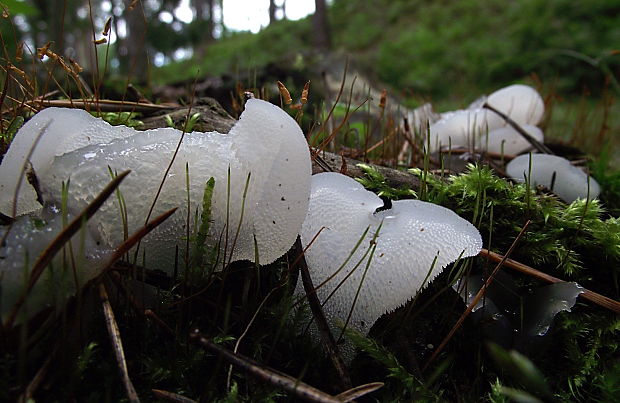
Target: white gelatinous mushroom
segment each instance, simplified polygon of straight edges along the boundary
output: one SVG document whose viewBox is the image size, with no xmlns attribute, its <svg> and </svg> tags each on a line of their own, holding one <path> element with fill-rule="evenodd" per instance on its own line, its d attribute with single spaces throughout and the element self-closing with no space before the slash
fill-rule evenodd
<svg viewBox="0 0 620 403">
<path fill-rule="evenodd" d="M 520 84 L 515 84 L 501 89 L 494 92 L 487 97 L 486 103 L 510 117 L 514 121 L 520 125 L 536 125 L 541 122 L 544 114 L 544 101 L 538 92 L 533 88 L 529 86 Z"/>
<path fill-rule="evenodd" d="M 16 219 L 7 235 L 8 227 L 0 227 L 0 238 L 4 238 L 4 242 L 0 247 L 0 321 L 4 322 L 17 301 L 24 292 L 33 266 L 38 257 L 56 237 L 63 228 L 62 216 L 51 209 L 43 209 L 39 214 L 31 216 L 21 216 Z M 21 323 L 23 319 L 48 307 L 62 307 L 69 296 L 75 295 L 77 290 L 99 274 L 112 251 L 102 243 L 97 234 L 90 231 L 89 226 L 85 226 L 71 238 L 71 259 L 67 258 L 69 252 L 57 254 L 51 264 L 51 268 L 44 270 L 39 280 L 28 294 L 25 306 L 19 312 L 16 323 Z M 81 268 L 74 271 L 72 267 Z"/>
<path fill-rule="evenodd" d="M 442 147 L 484 147 L 484 142 L 480 139 L 487 134 L 506 125 L 505 121 L 498 114 L 482 107 L 486 103 L 506 115 L 517 124 L 534 126 L 541 122 L 544 112 L 544 103 L 542 98 L 534 88 L 524 85 L 517 84 L 503 88 L 492 93 L 488 97 L 484 96 L 479 98 L 470 105 L 468 109 L 445 113 L 441 114 L 441 119 L 430 126 L 430 152 L 438 151 Z M 519 142 L 520 135 L 515 131 L 507 139 Z M 508 135 L 510 131 L 503 134 Z"/>
<path fill-rule="evenodd" d="M 10 147 L 4 156 L 0 168 L 0 212 L 13 217 L 13 198 L 20 177 L 20 173 L 26 161 L 30 161 L 35 172 L 42 172 L 47 170 L 55 157 L 82 147 L 93 144 L 103 144 L 115 139 L 134 135 L 137 131 L 125 126 L 119 126 L 113 127 L 101 119 L 96 119 L 84 110 L 60 108 L 48 108 L 38 113 L 31 119 L 24 124 L 12 141 Z M 17 206 L 16 215 L 20 215 L 37 210 L 42 206 L 36 201 L 35 191 L 28 183 L 24 174 L 21 181 Z"/>
<path fill-rule="evenodd" d="M 572 165 L 569 160 L 558 156 L 543 154 L 534 154 L 530 155 L 522 155 L 512 160 L 506 167 L 507 174 L 514 180 L 524 183 L 531 169 L 531 173 L 529 180 L 530 186 L 542 185 L 549 189 L 564 201 L 570 203 L 579 198 L 583 199 L 587 198 L 592 199 L 596 198 L 600 193 L 600 187 L 598 183 L 579 168 Z"/>
<path fill-rule="evenodd" d="M 532 148 L 531 143 L 511 126 L 505 126 L 491 131 L 481 139 L 481 148 L 490 152 L 507 154 L 508 155 L 517 155 L 529 150 Z M 522 125 L 521 128 L 540 143 L 544 143 L 544 134 L 538 127 L 530 125 Z"/>
<path fill-rule="evenodd" d="M 492 112 L 486 109 L 478 108 L 480 109 L 473 109 L 459 110 L 442 114 L 441 119 L 430 125 L 429 129 L 430 137 L 430 151 L 434 152 L 443 147 L 448 147 L 453 148 L 460 147 L 479 146 L 479 138 L 489 132 L 502 126 L 503 120 L 498 116 Z"/>
<path fill-rule="evenodd" d="M 211 215 L 212 222 L 208 241 L 210 245 L 220 243 L 221 256 L 226 262 L 244 259 L 255 261 L 257 252 L 259 263 L 270 263 L 286 252 L 294 242 L 306 213 L 310 186 L 311 164 L 307 143 L 299 126 L 286 112 L 265 101 L 249 99 L 239 120 L 228 134 L 195 132 L 186 134 L 167 177 L 151 217 L 176 206 L 180 210 L 143 240 L 147 266 L 172 271 L 176 245 L 183 250 L 186 243 L 188 208 L 186 180 L 189 176 L 190 217 L 201 210 L 202 197 L 206 182 L 211 177 L 215 178 Z M 129 234 L 144 224 L 149 210 L 182 134 L 173 128 L 155 129 L 142 132 L 124 127 L 113 127 L 83 112 L 54 109 L 41 116 L 37 115 L 17 134 L 16 141 L 25 136 L 18 145 L 27 144 L 43 132 L 32 161 L 46 202 L 57 203 L 61 200 L 61 186 L 70 178 L 68 204 L 70 211 L 77 212 L 84 208 L 110 179 L 109 167 L 117 173 L 131 168 L 131 173 L 120 186 L 127 210 Z M 116 201 L 111 198 L 100 209 L 90 222 L 106 244 L 113 246 L 123 241 L 123 221 Z M 17 175 L 23 164 L 22 151 L 4 156 L 2 176 Z M 85 147 L 83 127 L 90 133 L 92 127 L 110 135 L 106 138 L 90 139 Z M 80 114 L 77 125 L 67 126 L 55 116 Z M 4 206 L 10 205 L 11 191 L 7 188 L 1 195 Z M 37 151 L 41 143 L 49 135 L 59 143 L 46 141 L 47 148 Z M 59 141 L 63 135 L 73 140 L 67 143 Z"/>
<path fill-rule="evenodd" d="M 305 256 L 319 299 L 325 303 L 324 309 L 329 321 L 344 323 L 353 307 L 349 325 L 356 330 L 366 333 L 380 316 L 399 307 L 409 300 L 448 265 L 459 258 L 477 255 L 482 247 L 481 235 L 474 226 L 450 210 L 434 204 L 415 200 L 394 201 L 389 209 L 376 212 L 384 204 L 380 198 L 349 177 L 335 173 L 324 173 L 313 176 L 311 198 L 307 216 L 301 231 L 302 244 L 308 247 Z M 303 294 L 303 287 L 298 282 L 296 293 Z"/>
</svg>

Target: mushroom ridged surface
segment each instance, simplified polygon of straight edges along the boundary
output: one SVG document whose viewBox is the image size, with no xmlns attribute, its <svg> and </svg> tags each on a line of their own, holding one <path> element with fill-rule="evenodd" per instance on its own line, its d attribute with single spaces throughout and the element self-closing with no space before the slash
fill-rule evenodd
<svg viewBox="0 0 620 403">
<path fill-rule="evenodd" d="M 308 246 L 305 256 L 315 288 L 334 275 L 316 292 L 322 303 L 334 292 L 324 307 L 326 315 L 332 323 L 345 322 L 352 306 L 354 306 L 349 326 L 366 334 L 380 316 L 403 305 L 447 266 L 459 258 L 477 255 L 482 245 L 480 234 L 474 226 L 450 210 L 434 204 L 415 200 L 394 201 L 391 208 L 375 212 L 384 205 L 380 198 L 352 179 L 336 173 L 324 173 L 313 176 L 311 198 L 307 216 L 302 228 L 301 237 L 304 247 Z M 303 287 L 298 283 L 296 293 L 303 294 Z M 361 282 L 361 288 L 356 300 L 356 294 Z M 356 243 L 361 240 L 359 247 L 355 250 Z"/>
</svg>

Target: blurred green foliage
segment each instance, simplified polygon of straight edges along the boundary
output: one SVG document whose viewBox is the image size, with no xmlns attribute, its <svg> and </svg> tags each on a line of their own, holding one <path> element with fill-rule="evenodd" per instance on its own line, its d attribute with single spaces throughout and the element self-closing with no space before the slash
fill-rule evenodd
<svg viewBox="0 0 620 403">
<path fill-rule="evenodd" d="M 604 74 L 600 67 L 585 62 L 579 55 L 595 58 L 603 57 L 611 72 L 617 76 L 620 70 L 620 56 L 616 56 L 614 51 L 620 42 L 620 1 L 525 0 L 516 2 L 494 0 L 432 1 L 393 1 L 383 0 L 370 3 L 358 0 L 336 0 L 332 12 L 336 43 L 347 49 L 365 50 L 362 56 L 367 64 L 374 65 L 381 79 L 397 87 L 442 97 L 469 88 L 490 89 L 533 73 L 546 78 L 558 78 L 558 89 L 565 91 L 579 92 L 585 87 L 592 89 L 604 87 Z"/>
<path fill-rule="evenodd" d="M 271 25 L 256 35 L 248 32 L 231 33 L 223 39 L 217 41 L 207 47 L 203 56 L 179 62 L 169 64 L 154 71 L 153 78 L 156 82 L 166 83 L 184 79 L 190 79 L 200 76 L 212 76 L 236 74 L 251 72 L 281 60 L 284 56 L 297 53 L 308 49 L 310 38 L 310 22 L 307 18 L 300 21 L 280 21 Z"/>
<path fill-rule="evenodd" d="M 370 2 L 359 0 L 334 0 L 329 12 L 335 48 L 352 54 L 366 70 L 373 72 L 386 83 L 404 92 L 442 98 L 449 96 L 461 100 L 474 88 L 479 93 L 534 74 L 546 81 L 554 79 L 559 93 L 580 93 L 586 88 L 595 92 L 605 87 L 606 76 L 620 77 L 620 56 L 616 52 L 620 39 L 620 0 L 593 0 L 578 2 L 567 0 L 526 0 L 515 2 L 496 0 L 429 1 L 381 0 Z M 258 69 L 287 55 L 308 52 L 312 46 L 311 24 L 309 17 L 300 21 L 278 21 L 256 35 L 245 33 L 232 34 L 210 46 L 203 58 L 166 66 L 154 75 L 162 81 L 189 74 L 188 67 L 200 66 L 201 72 L 212 75 L 250 68 Z"/>
</svg>

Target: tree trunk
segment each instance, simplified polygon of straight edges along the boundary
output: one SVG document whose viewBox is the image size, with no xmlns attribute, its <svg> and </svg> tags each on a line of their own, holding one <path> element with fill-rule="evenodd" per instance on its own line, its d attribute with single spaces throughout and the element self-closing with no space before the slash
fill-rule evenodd
<svg viewBox="0 0 620 403">
<path fill-rule="evenodd" d="M 195 14 L 195 23 L 201 24 L 200 27 L 204 27 L 204 32 L 198 43 L 194 43 L 194 50 L 197 56 L 201 58 L 205 56 L 206 50 L 209 44 L 215 40 L 214 34 L 215 22 L 214 18 L 215 10 L 215 0 L 191 0 L 192 7 L 194 8 Z"/>
<path fill-rule="evenodd" d="M 314 35 L 314 45 L 317 50 L 328 50 L 331 46 L 331 37 L 330 28 L 327 16 L 327 6 L 325 0 L 315 0 L 315 12 L 312 18 Z"/>
<path fill-rule="evenodd" d="M 130 80 L 142 84 L 147 83 L 147 72 L 149 61 L 146 46 L 146 36 L 147 24 L 144 12 L 142 1 L 137 1 L 134 8 L 129 10 L 132 0 L 124 0 L 125 8 L 123 15 L 126 23 L 126 36 L 123 41 L 123 49 L 121 49 L 121 56 L 123 71 L 128 74 L 134 80 Z"/>
<path fill-rule="evenodd" d="M 52 42 L 51 50 L 61 56 L 65 56 L 65 45 L 64 30 L 65 24 L 70 28 L 73 20 L 71 13 L 73 10 L 67 9 L 64 0 L 35 0 L 34 5 L 39 11 L 38 15 L 29 17 L 29 22 L 32 28 L 32 32 L 36 47 L 42 47 L 48 42 Z"/>
<path fill-rule="evenodd" d="M 269 5 L 269 23 L 270 25 L 274 23 L 277 19 L 276 18 L 276 13 L 277 7 L 275 3 L 275 0 L 270 0 Z"/>
</svg>

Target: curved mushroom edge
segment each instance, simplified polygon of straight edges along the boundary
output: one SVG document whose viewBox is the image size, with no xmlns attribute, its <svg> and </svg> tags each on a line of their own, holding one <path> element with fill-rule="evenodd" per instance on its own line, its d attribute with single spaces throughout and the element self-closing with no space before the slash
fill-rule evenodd
<svg viewBox="0 0 620 403">
<path fill-rule="evenodd" d="M 349 326 L 366 333 L 380 316 L 401 306 L 411 299 L 449 264 L 461 258 L 477 255 L 482 247 L 482 240 L 479 232 L 473 225 L 450 210 L 434 204 L 415 200 L 394 201 L 390 209 L 377 211 L 383 204 L 382 200 L 353 179 L 334 173 L 324 173 L 313 176 L 311 198 L 307 216 L 302 228 L 301 237 L 303 246 L 307 248 L 305 255 L 319 299 L 323 302 L 326 315 L 332 322 L 345 322 L 351 311 Z M 303 294 L 303 288 L 298 280 L 296 293 Z"/>
</svg>

